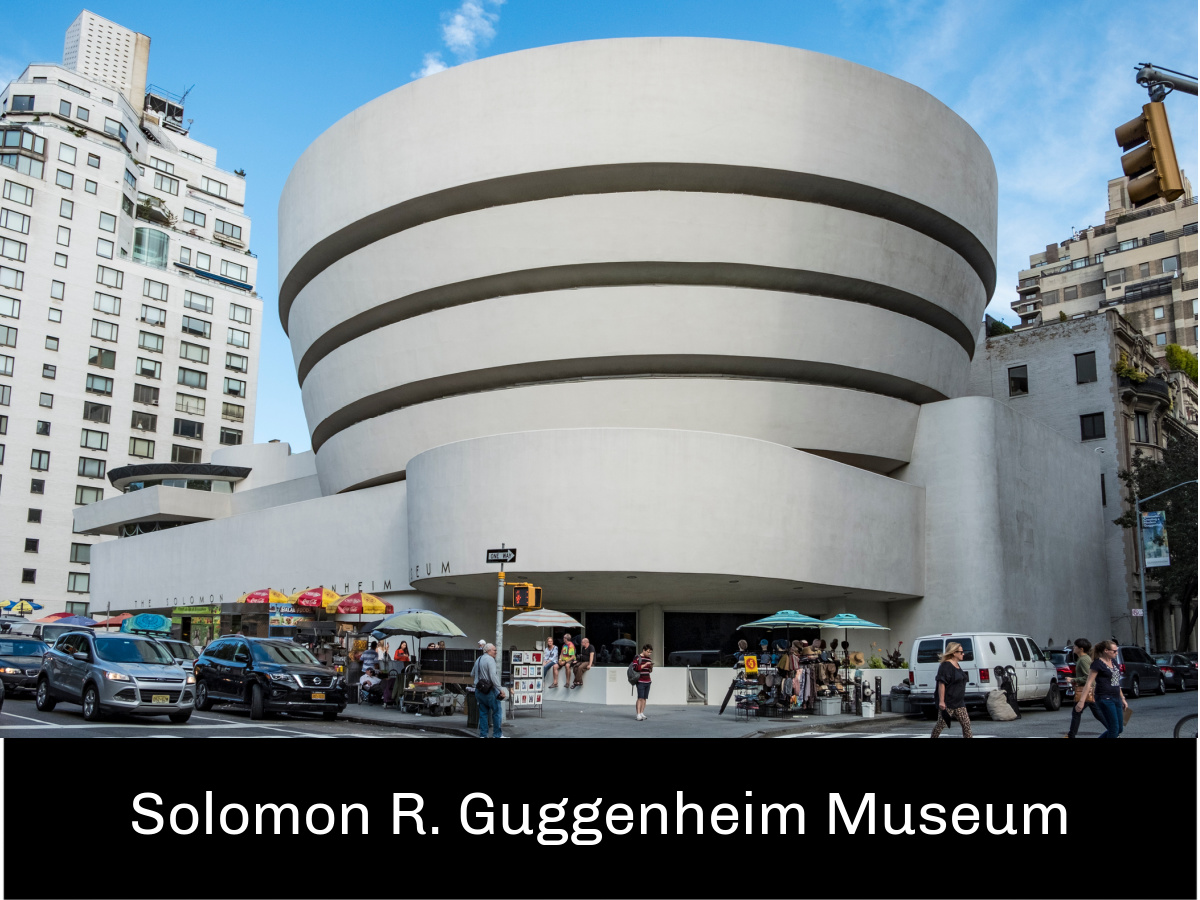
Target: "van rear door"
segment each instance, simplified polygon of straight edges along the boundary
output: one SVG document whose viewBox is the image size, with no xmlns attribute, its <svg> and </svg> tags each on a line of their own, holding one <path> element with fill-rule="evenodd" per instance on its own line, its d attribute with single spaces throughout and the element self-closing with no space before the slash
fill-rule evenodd
<svg viewBox="0 0 1200 900">
<path fill-rule="evenodd" d="M 976 653 L 976 644 L 973 637 L 961 636 L 957 636 L 947 639 L 960 643 L 965 651 L 959 667 L 967 674 L 967 691 L 972 692 L 978 690 L 980 686 L 980 682 L 978 674 L 979 662 Z"/>
<path fill-rule="evenodd" d="M 935 680 L 941 656 L 944 650 L 945 638 L 924 638 L 918 640 L 912 666 L 914 674 L 913 692 L 917 694 L 925 694 L 936 693 L 936 687 Z"/>
</svg>

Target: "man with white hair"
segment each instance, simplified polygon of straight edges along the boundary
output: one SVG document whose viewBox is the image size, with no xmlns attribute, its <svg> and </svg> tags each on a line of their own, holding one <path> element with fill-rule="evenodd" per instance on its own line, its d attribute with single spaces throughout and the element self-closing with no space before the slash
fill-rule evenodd
<svg viewBox="0 0 1200 900">
<path fill-rule="evenodd" d="M 484 738 L 488 737 L 489 721 L 493 738 L 503 738 L 502 727 L 504 713 L 501 701 L 505 695 L 500 683 L 500 675 L 496 660 L 496 646 L 491 643 L 485 643 L 484 652 L 476 661 L 471 672 L 479 716 L 479 737 Z"/>
</svg>

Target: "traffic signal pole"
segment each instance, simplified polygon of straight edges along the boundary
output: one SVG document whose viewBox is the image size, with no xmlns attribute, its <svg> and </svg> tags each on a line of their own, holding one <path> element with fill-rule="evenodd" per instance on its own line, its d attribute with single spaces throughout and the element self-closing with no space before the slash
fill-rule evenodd
<svg viewBox="0 0 1200 900">
<path fill-rule="evenodd" d="M 495 643 L 497 648 L 498 656 L 502 655 L 503 651 L 503 622 L 506 581 L 506 574 L 504 570 L 504 565 L 502 564 L 501 569 L 498 575 L 498 586 L 496 616 L 496 628 Z M 502 544 L 502 550 L 506 546 Z"/>
<path fill-rule="evenodd" d="M 1151 102 L 1161 102 L 1170 91 L 1176 90 L 1196 96 L 1197 92 L 1197 81 L 1195 77 L 1190 76 L 1148 63 L 1138 64 L 1137 83 L 1148 89 Z"/>
</svg>

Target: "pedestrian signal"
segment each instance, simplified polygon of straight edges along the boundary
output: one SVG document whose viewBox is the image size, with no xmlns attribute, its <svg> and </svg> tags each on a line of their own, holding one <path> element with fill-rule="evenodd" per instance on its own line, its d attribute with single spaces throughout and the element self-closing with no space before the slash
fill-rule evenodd
<svg viewBox="0 0 1200 900">
<path fill-rule="evenodd" d="M 542 605 L 542 589 L 529 583 L 515 583 L 511 585 L 513 589 L 511 604 L 505 607 L 508 609 L 523 610 L 540 609 Z"/>
</svg>

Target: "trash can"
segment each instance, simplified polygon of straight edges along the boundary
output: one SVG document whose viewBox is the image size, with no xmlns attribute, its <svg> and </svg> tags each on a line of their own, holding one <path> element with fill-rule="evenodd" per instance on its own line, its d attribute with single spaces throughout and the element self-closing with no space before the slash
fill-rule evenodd
<svg viewBox="0 0 1200 900">
<path fill-rule="evenodd" d="M 362 667 L 360 662 L 353 661 L 348 664 L 347 669 L 346 688 L 347 702 L 355 704 L 359 703 L 359 696 L 358 685 L 362 675 Z"/>
<path fill-rule="evenodd" d="M 466 699 L 467 728 L 477 728 L 479 724 L 479 713 L 474 688 L 469 687 L 465 689 Z"/>
</svg>

